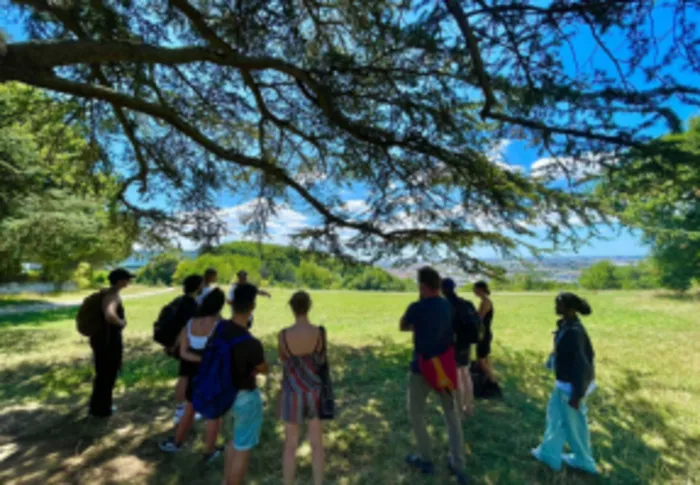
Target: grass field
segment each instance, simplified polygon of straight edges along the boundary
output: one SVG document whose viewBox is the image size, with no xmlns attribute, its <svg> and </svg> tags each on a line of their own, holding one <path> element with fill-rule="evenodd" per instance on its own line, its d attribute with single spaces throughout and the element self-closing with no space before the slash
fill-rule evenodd
<svg viewBox="0 0 700 485">
<path fill-rule="evenodd" d="M 5 294 L 0 294 L 0 310 L 6 307 L 15 306 L 52 303 L 57 304 L 78 301 L 93 292 L 95 290 L 75 290 L 77 291 L 41 294 L 35 293 Z M 123 295 L 136 295 L 140 293 L 146 293 L 165 288 L 166 287 L 152 287 L 141 285 L 132 285 L 124 290 Z"/>
<path fill-rule="evenodd" d="M 553 324 L 553 294 L 496 295 L 494 361 L 506 394 L 502 401 L 479 402 L 476 415 L 464 423 L 466 463 L 476 484 L 692 484 L 700 481 L 700 303 L 697 299 L 677 300 L 650 293 L 617 292 L 586 295 L 595 311 L 585 322 L 596 348 L 599 389 L 590 400 L 593 446 L 602 474 L 596 479 L 570 471 L 554 474 L 529 458 L 529 451 L 541 438 L 552 377 L 542 365 L 550 349 Z M 219 484 L 223 463 L 206 467 L 199 462 L 201 426 L 181 455 L 163 456 L 156 444 L 171 432 L 172 390 L 176 366 L 150 340 L 151 325 L 161 305 L 173 296 L 168 294 L 126 301 L 129 326 L 126 331 L 125 363 L 115 399 L 120 410 L 107 425 L 87 420 L 85 410 L 92 373 L 88 343 L 74 331 L 74 308 L 0 317 L 0 484 Z M 429 419 L 440 472 L 431 482 L 410 474 L 401 463 L 413 444 L 405 404 L 405 389 L 410 351 L 410 337 L 397 331 L 398 318 L 413 295 L 314 292 L 313 321 L 327 326 L 340 416 L 327 427 L 327 483 L 346 484 L 451 483 L 443 465 L 447 446 L 443 423 L 437 410 Z M 273 416 L 281 369 L 277 364 L 265 384 L 266 412 L 261 447 L 254 452 L 248 484 L 279 484 L 281 480 L 282 429 Z M 273 342 L 277 331 L 291 320 L 286 304 L 290 292 L 276 291 L 272 300 L 260 300 L 254 330 L 264 341 L 269 361 L 277 363 Z M 298 484 L 310 483 L 310 453 L 307 445 L 302 445 Z"/>
</svg>

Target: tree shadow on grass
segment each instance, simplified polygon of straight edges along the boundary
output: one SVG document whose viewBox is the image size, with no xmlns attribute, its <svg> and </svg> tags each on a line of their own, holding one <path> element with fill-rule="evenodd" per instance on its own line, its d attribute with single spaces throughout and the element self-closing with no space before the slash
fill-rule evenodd
<svg viewBox="0 0 700 485">
<path fill-rule="evenodd" d="M 676 411 L 669 407 L 635 395 L 644 388 L 644 376 L 637 371 L 622 369 L 622 377 L 614 383 L 599 382 L 600 386 L 591 397 L 588 404 L 594 455 L 599 464 L 600 477 L 589 477 L 570 469 L 556 475 L 527 457 L 527 451 L 539 444 L 545 425 L 546 406 L 553 386 L 553 376 L 543 365 L 546 355 L 535 352 L 518 352 L 505 349 L 504 354 L 496 359 L 505 376 L 506 398 L 503 404 L 508 408 L 506 414 L 510 423 L 513 452 L 519 455 L 517 459 L 519 470 L 524 472 L 521 476 L 522 483 L 596 483 L 619 484 L 656 483 L 684 483 L 697 472 L 697 463 L 700 458 L 700 436 L 689 435 L 685 430 L 670 424 L 669 417 Z M 517 480 L 501 480 L 498 474 L 513 475 L 502 463 L 501 470 L 489 470 L 485 475 L 495 483 L 517 483 Z M 489 425 L 490 440 L 499 439 Z M 499 432 L 502 439 L 509 439 L 504 429 Z M 500 409 L 497 405 L 487 412 Z M 515 463 L 509 459 L 511 468 Z"/>
<path fill-rule="evenodd" d="M 9 307 L 20 307 L 28 305 L 41 304 L 47 303 L 47 300 L 43 300 L 22 298 L 15 297 L 9 296 L 0 296 L 0 311 Z"/>
<path fill-rule="evenodd" d="M 0 329 L 4 329 L 19 326 L 37 326 L 64 320 L 74 320 L 77 313 L 77 308 L 73 306 L 68 306 L 64 307 L 58 307 L 41 310 L 11 314 L 0 315 Z"/>
<path fill-rule="evenodd" d="M 172 388 L 177 365 L 147 340 L 128 342 L 126 359 L 117 398 L 119 412 L 108 423 L 96 424 L 85 419 L 83 409 L 90 390 L 91 372 L 89 358 L 51 366 L 23 365 L 15 368 L 14 398 L 21 402 L 33 394 L 43 404 L 39 407 L 4 406 L 0 416 L 0 483 L 193 484 L 218 483 L 222 475 L 223 462 L 206 467 L 200 460 L 202 425 L 197 426 L 184 451 L 175 456 L 163 455 L 157 448 L 158 441 L 172 433 Z M 503 381 L 505 400 L 479 403 L 476 416 L 464 424 L 466 463 L 475 483 L 509 484 L 672 483 L 691 476 L 689 467 L 700 459 L 700 439 L 670 425 L 666 416 L 674 411 L 635 397 L 635 392 L 643 386 L 643 377 L 628 370 L 615 386 L 601 388 L 590 401 L 594 451 L 602 466 L 602 478 L 591 478 L 568 470 L 556 475 L 529 457 L 528 450 L 538 444 L 544 428 L 545 408 L 553 378 L 543 367 L 544 354 L 504 350 L 495 357 Z M 338 419 L 326 424 L 327 482 L 347 484 L 396 484 L 451 483 L 444 466 L 447 442 L 436 398 L 431 400 L 428 425 L 432 435 L 438 473 L 432 482 L 410 474 L 403 465 L 403 457 L 414 449 L 406 405 L 407 365 L 410 359 L 410 349 L 382 339 L 374 345 L 358 348 L 332 344 L 330 354 L 337 397 Z M 261 445 L 252 452 L 249 484 L 280 484 L 284 431 L 274 416 L 281 369 L 276 364 L 263 389 L 266 403 Z M 309 445 L 302 445 L 299 455 L 298 483 L 311 483 Z M 12 402 L 3 387 L 0 403 Z M 272 339 L 264 341 L 267 349 L 274 349 Z M 48 376 L 31 381 L 38 374 L 46 374 L 49 366 Z M 274 363 L 274 353 L 270 351 L 267 358 Z M 0 374 L 3 384 L 10 373 Z"/>
</svg>

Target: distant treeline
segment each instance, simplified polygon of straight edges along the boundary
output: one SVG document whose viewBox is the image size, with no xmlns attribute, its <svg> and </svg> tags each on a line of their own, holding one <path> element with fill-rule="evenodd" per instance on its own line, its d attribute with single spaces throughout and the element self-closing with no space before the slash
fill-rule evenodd
<svg viewBox="0 0 700 485">
<path fill-rule="evenodd" d="M 178 284 L 189 274 L 202 274 L 208 268 L 214 268 L 218 271 L 220 283 L 225 284 L 234 280 L 237 272 L 243 269 L 247 271 L 251 281 L 262 286 L 293 287 L 305 287 L 313 289 L 342 289 L 376 291 L 412 291 L 416 289 L 415 281 L 395 277 L 384 270 L 370 265 L 346 261 L 328 255 L 301 250 L 297 248 L 250 242 L 234 242 L 221 245 L 193 259 L 186 258 L 182 253 L 174 251 L 161 253 L 149 261 L 138 273 L 138 282 L 145 284 Z"/>
<path fill-rule="evenodd" d="M 527 273 L 519 273 L 500 281 L 492 281 L 491 286 L 494 290 L 509 291 L 563 291 L 581 288 L 592 290 L 602 290 L 623 289 L 627 290 L 644 289 L 656 289 L 662 287 L 659 270 L 652 260 L 645 260 L 636 264 L 620 266 L 616 265 L 609 261 L 600 261 L 583 270 L 576 282 L 561 282 L 548 279 L 545 273 L 534 270 Z"/>
</svg>

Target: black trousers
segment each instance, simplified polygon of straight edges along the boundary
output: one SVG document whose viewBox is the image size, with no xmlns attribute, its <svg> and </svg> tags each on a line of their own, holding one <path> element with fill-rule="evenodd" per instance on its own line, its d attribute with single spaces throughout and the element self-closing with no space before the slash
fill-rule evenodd
<svg viewBox="0 0 700 485">
<path fill-rule="evenodd" d="M 90 414 L 97 417 L 109 417 L 112 413 L 112 397 L 116 379 L 122 364 L 123 344 L 121 332 L 115 328 L 92 336 L 89 341 L 93 352 L 95 368 L 95 375 L 90 403 Z"/>
</svg>

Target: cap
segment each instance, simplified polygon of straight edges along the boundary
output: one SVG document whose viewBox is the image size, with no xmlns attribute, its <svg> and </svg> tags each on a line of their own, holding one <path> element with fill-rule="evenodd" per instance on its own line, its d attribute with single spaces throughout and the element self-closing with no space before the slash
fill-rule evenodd
<svg viewBox="0 0 700 485">
<path fill-rule="evenodd" d="M 456 284 L 454 280 L 450 278 L 444 278 L 442 281 L 442 290 L 446 292 L 454 292 L 455 288 L 456 288 Z"/>
<path fill-rule="evenodd" d="M 108 276 L 108 279 L 111 284 L 113 284 L 117 282 L 127 280 L 131 280 L 137 276 L 127 270 L 123 268 L 117 268 L 110 272 Z"/>
</svg>

